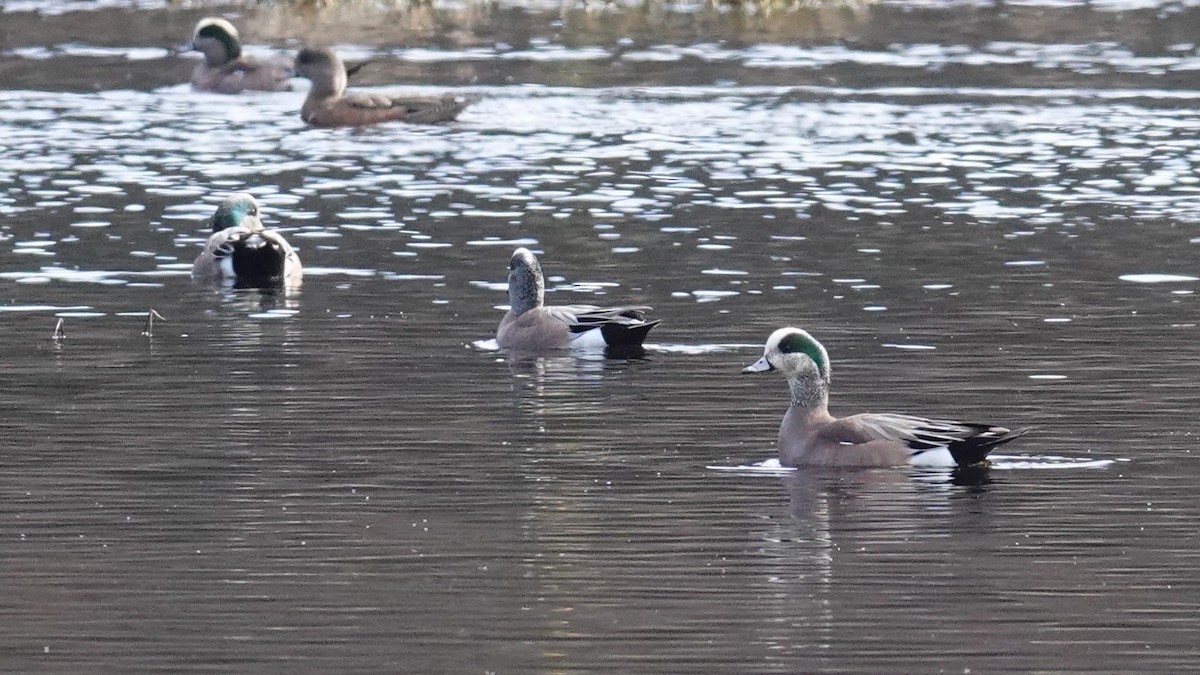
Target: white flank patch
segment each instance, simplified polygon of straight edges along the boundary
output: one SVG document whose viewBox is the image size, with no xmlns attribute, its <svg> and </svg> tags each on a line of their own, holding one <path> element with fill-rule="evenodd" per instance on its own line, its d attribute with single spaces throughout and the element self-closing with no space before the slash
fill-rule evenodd
<svg viewBox="0 0 1200 675">
<path fill-rule="evenodd" d="M 927 467 L 953 467 L 957 465 L 948 449 L 944 448 L 937 448 L 924 451 L 911 456 L 909 462 L 912 466 Z"/>
<path fill-rule="evenodd" d="M 573 336 L 571 343 L 571 348 L 593 350 L 598 349 L 602 350 L 608 346 L 603 336 L 601 329 L 595 328 Z"/>
</svg>

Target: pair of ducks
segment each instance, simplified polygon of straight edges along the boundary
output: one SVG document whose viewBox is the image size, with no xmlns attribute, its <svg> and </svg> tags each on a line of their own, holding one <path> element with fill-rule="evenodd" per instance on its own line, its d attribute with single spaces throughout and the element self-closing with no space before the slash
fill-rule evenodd
<svg viewBox="0 0 1200 675">
<path fill-rule="evenodd" d="M 830 362 L 825 348 L 807 332 L 791 326 L 777 329 L 767 340 L 763 356 L 742 371 L 746 374 L 778 370 L 788 379 L 792 402 L 783 419 L 778 438 L 781 465 L 881 467 L 908 464 L 924 466 L 970 466 L 983 462 L 991 450 L 1027 432 L 990 425 L 893 414 L 864 413 L 838 419 L 829 414 Z M 519 247 L 511 256 L 508 268 L 509 309 L 501 320 L 496 335 L 498 346 L 511 351 L 541 353 L 568 347 L 638 349 L 658 320 L 645 320 L 646 306 L 601 307 L 590 305 L 547 306 L 544 301 L 545 283 L 540 264 L 533 252 Z M 300 259 L 280 234 L 263 228 L 257 203 L 249 194 L 236 194 L 221 203 L 210 222 L 213 232 L 193 267 L 193 277 L 200 281 L 232 280 L 237 285 L 298 285 L 302 276 Z"/>
<path fill-rule="evenodd" d="M 192 33 L 191 48 L 202 53 L 205 58 L 194 70 L 191 83 L 196 90 L 233 94 L 245 91 L 282 91 L 290 88 L 289 78 L 302 77 L 310 80 L 312 86 L 301 108 L 301 117 L 308 124 L 317 127 L 363 126 L 390 121 L 431 124 L 452 121 L 470 102 L 452 95 L 432 97 L 400 96 L 363 93 L 345 94 L 348 79 L 362 64 L 348 69 L 336 53 L 327 48 L 307 47 L 300 50 L 292 63 L 254 59 L 243 55 L 237 30 L 230 22 L 219 18 L 206 18 L 199 22 Z"/>
<path fill-rule="evenodd" d="M 497 343 L 503 348 L 531 352 L 570 348 L 639 348 L 648 333 L 659 321 L 646 321 L 643 317 L 649 306 L 604 308 L 590 305 L 548 306 L 544 304 L 545 283 L 539 262 L 532 252 L 520 247 L 511 257 L 508 274 L 510 309 L 501 322 L 497 334 Z M 198 282 L 212 284 L 228 283 L 241 288 L 299 287 L 302 280 L 302 263 L 295 251 L 280 233 L 265 228 L 260 217 L 260 207 L 252 195 L 238 193 L 224 199 L 209 221 L 211 233 L 202 251 L 193 264 L 191 277 Z"/>
<path fill-rule="evenodd" d="M 908 464 L 923 466 L 971 466 L 983 462 L 991 450 L 1027 432 L 990 425 L 924 418 L 906 415 L 865 413 L 838 419 L 829 414 L 830 362 L 825 348 L 807 332 L 790 326 L 776 330 L 768 339 L 762 357 L 743 370 L 743 374 L 778 370 L 788 379 L 792 402 L 779 429 L 778 444 L 781 465 L 880 467 Z M 510 308 L 501 321 L 497 333 L 498 346 L 514 351 L 541 352 L 572 347 L 639 348 L 649 332 L 659 321 L 646 321 L 643 314 L 651 308 L 643 306 L 598 307 L 589 305 L 550 306 L 544 305 L 544 278 L 537 258 L 528 249 L 518 248 L 510 258 L 508 280 Z"/>
</svg>

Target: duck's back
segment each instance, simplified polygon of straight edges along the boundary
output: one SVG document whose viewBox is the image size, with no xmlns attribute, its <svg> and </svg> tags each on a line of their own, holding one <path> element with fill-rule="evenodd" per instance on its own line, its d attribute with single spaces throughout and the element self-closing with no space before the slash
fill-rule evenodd
<svg viewBox="0 0 1200 675">
<path fill-rule="evenodd" d="M 300 116 L 308 124 L 319 127 L 363 126 L 392 121 L 402 121 L 410 123 L 433 124 L 453 121 L 470 102 L 450 95 L 439 97 L 403 97 L 380 94 L 357 93 L 339 97 L 333 96 L 320 97 L 311 96 L 303 103 Z"/>
<path fill-rule="evenodd" d="M 199 64 L 193 72 L 192 85 L 195 90 L 218 93 L 235 94 L 247 91 L 284 91 L 290 89 L 289 68 L 284 64 L 271 61 L 262 61 L 242 57 L 218 66 L 210 66 L 205 63 Z"/>
</svg>

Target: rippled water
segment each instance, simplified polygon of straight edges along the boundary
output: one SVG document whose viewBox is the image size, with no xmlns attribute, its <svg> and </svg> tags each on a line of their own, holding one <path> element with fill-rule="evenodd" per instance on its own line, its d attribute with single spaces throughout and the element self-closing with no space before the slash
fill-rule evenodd
<svg viewBox="0 0 1200 675">
<path fill-rule="evenodd" d="M 684 7 L 583 9 L 457 8 L 364 18 L 349 10 L 243 12 L 237 19 L 257 54 L 280 53 L 319 34 L 355 59 L 374 58 L 357 83 L 378 90 L 461 91 L 481 96 L 453 126 L 309 131 L 297 117 L 302 91 L 223 98 L 183 86 L 193 63 L 173 52 L 197 18 L 214 11 L 116 3 L 7 3 L 0 9 L 0 376 L 5 384 L 0 509 L 0 665 L 9 672 L 138 670 L 491 672 L 1118 671 L 1196 668 L 1196 533 L 1197 286 L 1200 217 L 1197 10 L 1186 5 L 905 3 L 799 9 L 770 16 Z M 895 410 L 1037 427 L 985 473 L 777 471 L 770 459 L 787 392 L 777 378 L 739 376 L 771 330 L 787 323 L 810 329 L 834 359 L 834 411 Z M 579 354 L 516 361 L 490 343 L 504 303 L 506 259 L 516 245 L 541 250 L 552 302 L 649 303 L 661 319 L 643 360 Z M 216 201 L 241 189 L 259 197 L 267 224 L 285 231 L 305 263 L 304 288 L 291 294 L 194 288 L 188 274 Z M 166 318 L 143 335 L 151 308 Z"/>
</svg>

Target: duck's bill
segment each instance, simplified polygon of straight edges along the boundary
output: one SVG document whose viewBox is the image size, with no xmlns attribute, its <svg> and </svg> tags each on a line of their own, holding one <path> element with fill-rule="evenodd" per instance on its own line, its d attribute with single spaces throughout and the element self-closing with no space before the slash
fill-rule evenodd
<svg viewBox="0 0 1200 675">
<path fill-rule="evenodd" d="M 773 366 L 768 362 L 765 356 L 741 370 L 743 374 L 763 372 L 773 370 Z"/>
</svg>

